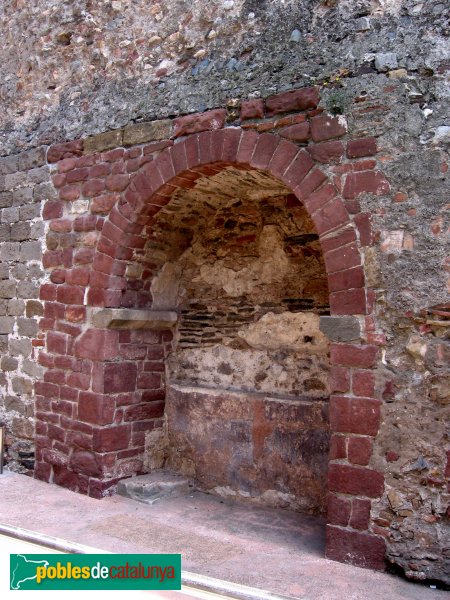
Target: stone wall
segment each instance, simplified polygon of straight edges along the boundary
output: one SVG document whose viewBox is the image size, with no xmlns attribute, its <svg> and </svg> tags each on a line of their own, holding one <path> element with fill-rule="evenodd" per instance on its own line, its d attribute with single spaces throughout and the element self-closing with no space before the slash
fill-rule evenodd
<svg viewBox="0 0 450 600">
<path fill-rule="evenodd" d="M 302 1 L 158 2 L 72 2 L 43 1 L 35 5 L 9 0 L 1 5 L 2 38 L 1 97 L 1 275 L 2 410 L 9 427 L 8 450 L 13 468 L 29 470 L 33 438 L 32 404 L 47 414 L 68 408 L 73 383 L 57 381 L 68 362 L 58 353 L 78 326 L 87 330 L 85 304 L 123 302 L 123 306 L 150 307 L 153 292 L 135 281 L 162 267 L 156 260 L 137 274 L 130 265 L 124 291 L 106 259 L 95 264 L 108 274 L 108 289 L 96 271 L 88 294 L 85 288 L 103 224 L 132 175 L 186 132 L 187 123 L 202 128 L 239 125 L 254 132 L 272 131 L 309 148 L 315 162 L 345 194 L 345 207 L 358 227 L 367 285 L 373 291 L 374 313 L 363 318 L 366 343 L 380 350 L 375 370 L 354 358 L 333 365 L 331 381 L 342 415 L 349 398 L 373 398 L 382 401 L 380 430 L 373 447 L 350 437 L 355 423 L 331 420 L 337 434 L 332 438 L 330 486 L 334 491 L 329 512 L 337 538 L 333 554 L 348 561 L 358 531 L 357 551 L 371 543 L 366 532 L 386 542 L 386 557 L 414 579 L 447 579 L 445 537 L 448 531 L 448 433 L 445 429 L 448 407 L 448 340 L 446 333 L 448 309 L 435 307 L 448 302 L 449 264 L 444 253 L 448 228 L 448 55 L 445 38 L 449 25 L 444 3 L 438 0 L 421 3 L 412 0 Z M 313 85 L 320 91 L 320 107 L 346 119 L 345 133 L 334 120 L 338 136 L 325 139 L 302 119 L 295 119 L 303 110 L 278 94 Z M 34 348 L 51 341 L 56 363 L 40 359 L 49 372 L 43 392 L 67 394 L 52 405 L 33 397 L 32 383 L 42 378 Z M 356 457 L 360 481 L 364 465 L 385 477 L 385 488 L 375 490 L 374 502 L 357 493 L 348 464 Z M 69 363 L 80 383 L 95 357 Z M 100 331 L 85 342 L 114 345 L 112 332 Z M 126 425 L 122 440 L 133 434 L 143 448 L 145 434 Z M 141 342 L 128 339 L 127 357 L 143 351 Z M 114 227 L 108 224 L 109 246 L 103 238 L 102 253 L 116 244 Z M 53 429 L 53 461 L 60 460 L 58 430 Z M 97 474 L 89 454 L 81 454 L 78 462 Z M 62 465 L 58 465 L 59 483 L 72 485 Z M 161 361 L 164 351 L 160 339 L 153 354 Z M 383 191 L 384 179 L 374 171 L 382 171 L 391 186 Z M 133 460 L 123 448 L 122 463 Z M 111 449 L 111 439 L 96 440 Z M 203 113 L 187 121 L 182 115 Z M 78 441 L 88 433 L 80 426 Z M 40 333 L 36 333 L 37 320 L 42 316 Z M 45 226 L 40 222 L 41 201 Z"/>
</svg>

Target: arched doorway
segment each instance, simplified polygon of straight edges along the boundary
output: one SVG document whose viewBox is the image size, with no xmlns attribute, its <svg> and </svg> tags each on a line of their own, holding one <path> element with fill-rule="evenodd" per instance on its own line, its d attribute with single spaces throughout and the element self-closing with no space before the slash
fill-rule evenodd
<svg viewBox="0 0 450 600">
<path fill-rule="evenodd" d="M 183 367 L 182 344 L 172 346 L 172 331 L 148 330 L 154 316 L 119 314 L 114 310 L 151 309 L 164 265 L 146 254 L 148 241 L 164 230 L 161 209 L 180 199 L 192 200 L 203 185 L 203 203 L 207 203 L 208 187 L 214 182 L 217 192 L 224 184 L 241 186 L 245 180 L 255 178 L 249 189 L 264 188 L 263 180 L 271 190 L 268 197 L 251 200 L 255 205 L 275 207 L 277 198 L 283 198 L 283 210 L 297 209 L 304 214 L 304 228 L 298 236 L 319 236 L 323 257 L 316 256 L 320 268 L 312 278 L 319 286 L 307 296 L 294 286 L 294 301 L 310 299 L 317 318 L 328 309 L 323 299 L 323 264 L 327 275 L 330 317 L 324 314 L 319 328 L 314 317 L 313 331 L 294 338 L 304 351 L 315 343 L 324 348 L 320 329 L 330 338 L 331 376 L 325 383 L 326 364 L 312 377 L 312 364 L 320 352 L 310 354 L 310 370 L 300 385 L 323 386 L 322 393 L 337 392 L 330 400 L 330 439 L 328 556 L 360 564 L 381 567 L 385 547 L 381 539 L 368 531 L 371 500 L 383 492 L 383 475 L 368 468 L 373 438 L 378 429 L 380 404 L 369 390 L 379 348 L 364 342 L 365 316 L 373 311 L 373 296 L 366 288 L 360 250 L 363 241 L 340 196 L 339 183 L 317 167 L 308 152 L 276 136 L 231 128 L 191 135 L 162 152 L 155 160 L 144 165 L 121 191 L 104 222 L 100 223 L 101 235 L 94 252 L 86 297 L 87 306 L 79 330 L 47 335 L 47 351 L 86 376 L 75 378 L 80 392 L 66 399 L 60 406 L 69 413 L 55 430 L 60 437 L 56 446 L 48 430 L 54 404 L 48 402 L 55 390 L 45 381 L 37 389 L 43 408 L 36 475 L 96 496 L 104 496 L 121 478 L 143 471 L 148 433 L 163 429 L 165 356 L 169 355 L 169 375 L 175 382 L 180 373 L 188 383 L 195 370 Z M 280 219 L 275 223 L 261 220 L 256 238 L 243 242 L 256 256 L 244 265 L 248 278 L 261 281 L 261 263 L 269 250 L 289 264 Z M 268 310 L 258 315 L 258 322 L 272 319 L 271 335 L 286 317 L 289 330 L 306 326 L 305 306 L 297 313 L 287 301 L 285 282 L 276 273 L 265 283 L 276 288 L 267 296 Z M 42 287 L 41 297 L 51 305 L 55 303 L 71 306 L 73 289 Z M 234 270 L 220 260 L 203 270 L 204 280 L 212 289 L 226 269 Z M 252 431 L 270 427 L 261 417 L 263 404 L 250 399 L 254 409 Z M 235 339 L 255 347 L 255 318 Z M 268 374 L 259 380 L 259 387 L 280 385 L 280 381 Z M 171 232 L 181 236 L 181 248 L 196 237 L 195 232 L 182 241 L 182 225 Z M 114 322 L 127 320 L 134 323 L 127 329 L 116 329 Z M 316 239 L 302 237 L 302 242 L 316 252 Z M 244 379 L 231 385 L 239 392 L 259 392 L 242 388 Z M 322 510 L 324 486 L 317 504 L 306 509 Z M 354 374 L 367 385 L 351 388 Z M 230 377 L 235 369 L 228 364 L 220 375 Z M 164 256 L 164 264 L 177 262 L 180 258 Z M 282 481 L 276 492 L 289 495 L 292 490 L 285 491 Z M 147 320 L 147 329 L 140 331 L 136 323 Z M 233 434 L 245 437 L 240 423 Z M 256 375 L 263 370 L 255 368 L 252 386 L 256 387 Z M 235 277 L 230 289 L 243 283 Z M 198 249 L 208 266 L 208 254 Z M 186 311 L 193 308 L 188 293 Z M 281 390 L 288 397 L 294 386 Z M 326 431 L 325 420 L 316 430 Z M 242 203 L 250 209 L 250 196 Z M 225 314 L 234 314 L 230 303 Z M 178 445 L 169 441 L 169 451 Z M 165 325 L 174 323 L 167 315 Z M 244 479 L 233 482 L 239 487 Z M 268 490 L 257 489 L 261 496 Z M 286 423 L 296 422 L 288 416 Z M 299 352 L 291 346 L 288 352 Z"/>
</svg>

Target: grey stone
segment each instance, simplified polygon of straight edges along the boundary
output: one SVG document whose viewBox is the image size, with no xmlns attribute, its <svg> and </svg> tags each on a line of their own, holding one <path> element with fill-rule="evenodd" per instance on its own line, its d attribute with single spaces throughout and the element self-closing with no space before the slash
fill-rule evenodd
<svg viewBox="0 0 450 600">
<path fill-rule="evenodd" d="M 31 227 L 30 223 L 24 222 L 18 222 L 20 223 L 15 223 L 11 225 L 11 241 L 22 241 L 26 240 L 30 238 L 31 231 Z"/>
<path fill-rule="evenodd" d="M 5 186 L 7 190 L 13 190 L 23 186 L 27 183 L 27 179 L 25 174 L 21 172 L 15 172 L 17 173 L 12 173 L 5 176 Z"/>
<path fill-rule="evenodd" d="M 13 173 L 18 170 L 18 155 L 11 155 L 13 156 L 4 157 L 0 158 L 0 175 L 4 175 L 8 174 Z"/>
<path fill-rule="evenodd" d="M 86 153 L 90 153 L 103 151 L 115 148 L 122 145 L 122 137 L 123 133 L 122 130 L 113 130 L 86 138 L 84 142 L 84 150 Z"/>
<path fill-rule="evenodd" d="M 14 298 L 16 294 L 16 283 L 15 281 L 3 280 L 4 281 L 0 281 L 0 298 Z"/>
<path fill-rule="evenodd" d="M 163 498 L 181 496 L 189 493 L 192 488 L 188 479 L 180 475 L 171 473 L 166 471 L 156 471 L 150 474 L 138 476 L 123 480 L 119 482 L 117 492 L 120 495 L 152 505 L 159 500 Z"/>
<path fill-rule="evenodd" d="M 11 207 L 9 208 L 4 208 L 1 212 L 1 219 L 2 223 L 16 223 L 19 219 L 19 208 L 17 207 Z"/>
<path fill-rule="evenodd" d="M 29 300 L 26 305 L 26 316 L 30 318 L 30 317 L 37 316 L 42 316 L 44 311 L 44 309 L 42 303 L 36 300 Z"/>
<path fill-rule="evenodd" d="M 21 263 L 16 263 L 18 264 L 14 264 L 11 270 L 11 274 L 14 278 L 19 280 L 23 280 L 28 276 L 27 267 L 26 265 Z"/>
<path fill-rule="evenodd" d="M 17 369 L 18 365 L 18 360 L 9 356 L 2 356 L 0 366 L 3 371 L 13 371 Z"/>
<path fill-rule="evenodd" d="M 7 191 L 5 192 L 1 192 L 0 195 L 0 208 L 4 208 L 12 206 L 13 202 L 13 196 L 12 192 Z"/>
<path fill-rule="evenodd" d="M 34 185 L 43 183 L 49 181 L 49 174 L 48 167 L 44 166 L 39 168 L 29 170 L 27 174 L 29 182 Z"/>
<path fill-rule="evenodd" d="M 34 378 L 39 378 L 42 376 L 44 369 L 38 364 L 33 360 L 24 359 L 22 366 L 22 371 L 27 375 Z"/>
<path fill-rule="evenodd" d="M 0 280 L 3 279 L 8 279 L 9 277 L 9 269 L 8 265 L 2 264 L 0 264 Z"/>
<path fill-rule="evenodd" d="M 3 316 L 7 315 L 7 305 L 8 301 L 3 299 L 1 300 L 0 301 L 0 315 Z"/>
<path fill-rule="evenodd" d="M 106 327 L 118 329 L 167 329 L 173 327 L 177 321 L 177 313 L 172 311 L 157 311 L 126 309 L 99 309 L 92 312 L 92 324 L 97 327 Z"/>
<path fill-rule="evenodd" d="M 13 390 L 16 394 L 23 395 L 31 395 L 33 388 L 33 384 L 31 380 L 27 378 L 21 377 L 14 377 L 12 380 L 12 386 Z"/>
<path fill-rule="evenodd" d="M 20 281 L 17 286 L 17 296 L 20 298 L 29 299 L 33 299 L 38 298 L 39 294 L 39 289 L 38 285 L 32 282 L 28 281 Z"/>
<path fill-rule="evenodd" d="M 38 330 L 38 326 L 36 320 L 32 319 L 24 318 L 19 318 L 17 322 L 18 324 L 18 334 L 22 336 L 31 337 L 36 336 Z"/>
<path fill-rule="evenodd" d="M 58 196 L 57 191 L 51 182 L 46 182 L 35 186 L 33 189 L 32 194 L 34 200 L 38 200 L 56 199 Z"/>
<path fill-rule="evenodd" d="M 20 260 L 24 261 L 39 260 L 41 259 L 42 253 L 41 243 L 37 241 L 29 241 L 27 242 L 23 242 L 20 247 Z"/>
<path fill-rule="evenodd" d="M 39 280 L 43 275 L 44 273 L 42 269 L 41 268 L 40 264 L 32 264 L 30 265 L 29 266 L 29 275 L 30 279 L 35 279 Z"/>
<path fill-rule="evenodd" d="M 8 314 L 12 316 L 19 316 L 24 314 L 25 308 L 25 304 L 24 300 L 14 298 L 8 301 Z"/>
<path fill-rule="evenodd" d="M 45 230 L 45 226 L 43 222 L 41 221 L 37 221 L 39 222 L 35 222 L 31 223 L 30 234 L 30 239 L 37 239 L 41 238 L 44 234 Z"/>
<path fill-rule="evenodd" d="M 24 152 L 18 155 L 18 170 L 23 171 L 33 169 L 37 167 L 40 167 L 45 164 L 46 160 L 46 147 L 41 146 Z"/>
<path fill-rule="evenodd" d="M 4 400 L 5 409 L 8 411 L 14 411 L 20 414 L 26 414 L 26 404 L 20 397 L 7 395 Z"/>
<path fill-rule="evenodd" d="M 296 29 L 294 29 L 291 34 L 290 39 L 290 41 L 296 43 L 300 42 L 301 38 L 301 34 L 300 30 Z"/>
<path fill-rule="evenodd" d="M 321 331 L 327 336 L 330 341 L 335 341 L 340 342 L 356 340 L 360 338 L 361 334 L 360 324 L 357 318 L 352 316 L 321 316 L 319 326 Z"/>
<path fill-rule="evenodd" d="M 9 351 L 12 356 L 19 356 L 19 355 L 28 357 L 31 354 L 32 346 L 31 340 L 27 339 L 10 339 L 9 342 Z"/>
<path fill-rule="evenodd" d="M 21 206 L 28 203 L 32 202 L 33 198 L 33 189 L 30 187 L 24 187 L 17 190 L 14 190 L 13 195 L 13 204 L 16 206 Z"/>
<path fill-rule="evenodd" d="M 436 128 L 434 132 L 434 136 L 432 140 L 432 144 L 435 145 L 442 144 L 446 144 L 450 143 L 450 126 L 443 125 Z"/>
<path fill-rule="evenodd" d="M 41 211 L 41 203 L 37 202 L 32 204 L 26 205 L 20 208 L 19 213 L 19 217 L 21 221 L 33 220 L 34 219 L 40 217 Z"/>
<path fill-rule="evenodd" d="M 9 340 L 8 335 L 0 335 L 0 352 L 2 353 L 6 353 L 8 349 L 8 344 Z"/>
<path fill-rule="evenodd" d="M 389 52 L 391 53 L 377 53 L 375 56 L 375 68 L 380 72 L 385 72 L 393 69 L 397 69 L 398 65 L 397 54 Z"/>
<path fill-rule="evenodd" d="M 9 261 L 18 260 L 20 253 L 20 244 L 16 242 L 6 242 L 0 245 L 0 259 L 2 260 Z"/>
<path fill-rule="evenodd" d="M 0 242 L 10 241 L 10 225 L 8 224 L 1 224 L 0 227 Z"/>
<path fill-rule="evenodd" d="M 0 334 L 9 334 L 13 332 L 14 322 L 14 318 L 10 317 L 2 316 L 0 318 Z"/>
<path fill-rule="evenodd" d="M 367 31 L 370 30 L 371 26 L 370 22 L 370 18 L 366 17 L 359 17 L 355 22 L 355 30 L 359 32 Z"/>
</svg>

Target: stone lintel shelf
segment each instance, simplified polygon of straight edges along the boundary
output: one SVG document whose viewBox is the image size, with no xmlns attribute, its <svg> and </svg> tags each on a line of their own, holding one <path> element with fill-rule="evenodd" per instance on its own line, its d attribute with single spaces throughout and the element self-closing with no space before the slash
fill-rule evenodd
<svg viewBox="0 0 450 600">
<path fill-rule="evenodd" d="M 175 326 L 179 315 L 174 311 L 140 310 L 136 309 L 116 308 L 106 308 L 93 311 L 92 316 L 92 324 L 96 327 L 100 328 L 123 329 L 169 329 Z"/>
</svg>

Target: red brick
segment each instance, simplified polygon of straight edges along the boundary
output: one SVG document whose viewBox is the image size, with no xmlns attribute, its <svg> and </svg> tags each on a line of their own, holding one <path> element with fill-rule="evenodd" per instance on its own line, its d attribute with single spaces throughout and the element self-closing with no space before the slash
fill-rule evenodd
<svg viewBox="0 0 450 600">
<path fill-rule="evenodd" d="M 82 190 L 83 196 L 89 198 L 100 195 L 105 189 L 105 181 L 102 179 L 91 179 L 87 181 L 82 185 Z"/>
<path fill-rule="evenodd" d="M 217 109 L 206 112 L 177 118 L 174 121 L 173 137 L 176 138 L 185 135 L 211 130 L 221 129 L 225 124 L 226 114 L 227 114 L 225 109 Z"/>
<path fill-rule="evenodd" d="M 298 147 L 292 143 L 285 140 L 281 140 L 268 166 L 268 171 L 275 176 L 280 178 L 285 172 L 299 152 Z"/>
<path fill-rule="evenodd" d="M 330 352 L 331 350 L 331 363 L 343 366 L 350 366 L 364 368 L 370 368 L 375 366 L 378 358 L 378 350 L 377 346 L 367 345 L 339 344 L 331 344 Z"/>
<path fill-rule="evenodd" d="M 92 231 L 96 229 L 97 220 L 98 220 L 97 216 L 93 215 L 82 215 L 84 216 L 77 217 L 74 222 L 73 227 L 75 232 L 81 232 Z"/>
<path fill-rule="evenodd" d="M 103 473 L 101 462 L 101 456 L 86 450 L 76 450 L 71 454 L 70 467 L 73 471 L 87 475 L 97 477 Z"/>
<path fill-rule="evenodd" d="M 54 399 L 58 399 L 60 395 L 60 389 L 58 385 L 51 383 L 40 381 L 36 381 L 35 386 L 35 391 L 36 395 L 39 395 L 52 400 Z"/>
<path fill-rule="evenodd" d="M 336 392 L 346 392 L 350 391 L 350 372 L 348 368 L 337 366 L 332 366 L 330 372 L 330 385 L 331 391 Z"/>
<path fill-rule="evenodd" d="M 346 209 L 342 202 L 339 198 L 335 198 L 317 210 L 313 215 L 313 221 L 316 229 L 319 234 L 320 235 L 342 226 L 350 220 Z M 306 202 L 307 207 L 309 207 L 309 198 Z M 334 193 L 330 189 L 330 194 Z"/>
<path fill-rule="evenodd" d="M 198 141 L 198 135 L 193 135 L 186 138 L 184 143 L 185 147 L 187 165 L 189 169 L 191 169 L 199 165 L 200 161 Z"/>
<path fill-rule="evenodd" d="M 356 236 L 354 228 L 350 226 L 346 226 L 340 230 L 327 235 L 321 237 L 321 245 L 323 253 L 329 252 L 336 249 L 346 245 L 356 240 Z"/>
<path fill-rule="evenodd" d="M 355 529 L 363 530 L 367 530 L 369 526 L 371 505 L 371 500 L 356 498 L 352 500 L 352 511 L 349 526 Z"/>
<path fill-rule="evenodd" d="M 374 156 L 377 152 L 377 143 L 375 137 L 371 137 L 367 138 L 363 138 L 352 140 L 347 143 L 347 158 L 357 158 L 369 156 Z"/>
<path fill-rule="evenodd" d="M 307 152 L 302 149 L 296 156 L 281 178 L 292 190 L 302 183 L 302 181 L 310 170 L 313 168 L 314 164 L 311 158 Z"/>
<path fill-rule="evenodd" d="M 249 164 L 250 160 L 252 156 L 257 142 L 259 138 L 258 133 L 251 131 L 246 131 L 242 134 L 236 160 L 237 163 Z"/>
<path fill-rule="evenodd" d="M 331 141 L 329 142 L 325 142 L 308 146 L 308 151 L 314 160 L 324 164 L 336 162 L 340 161 L 340 160 L 344 153 L 344 144 L 340 141 Z"/>
<path fill-rule="evenodd" d="M 329 489 L 332 492 L 378 498 L 383 494 L 384 488 L 384 474 L 370 469 L 333 463 L 329 465 L 328 479 Z"/>
<path fill-rule="evenodd" d="M 56 284 L 60 284 L 65 282 L 66 272 L 64 269 L 55 269 L 51 272 L 50 276 L 50 280 L 51 282 Z"/>
<path fill-rule="evenodd" d="M 371 215 L 368 213 L 362 213 L 355 215 L 354 220 L 358 230 L 359 234 L 360 244 L 363 248 L 371 245 L 373 240 L 372 234 L 371 223 Z"/>
<path fill-rule="evenodd" d="M 47 161 L 50 163 L 55 163 L 62 159 L 75 156 L 74 157 L 82 155 L 83 151 L 83 140 L 74 140 L 76 141 L 67 142 L 53 145 L 49 147 L 47 154 Z"/>
<path fill-rule="evenodd" d="M 124 418 L 124 422 L 133 422 L 137 421 L 148 420 L 162 417 L 164 413 L 165 401 L 155 401 L 153 402 L 148 402 L 131 406 L 125 409 Z"/>
<path fill-rule="evenodd" d="M 98 429 L 94 431 L 93 440 L 93 450 L 99 452 L 108 452 L 127 448 L 129 444 L 131 435 L 131 425 L 120 425 L 120 426 Z"/>
<path fill-rule="evenodd" d="M 117 308 L 121 306 L 122 294 L 121 290 L 109 290 L 102 288 L 90 288 L 88 292 L 88 304 L 92 306 L 101 307 Z"/>
<path fill-rule="evenodd" d="M 271 96 L 266 101 L 266 111 L 269 116 L 285 112 L 300 111 L 311 109 L 315 109 L 318 105 L 320 98 L 318 87 L 311 87 L 291 91 Z"/>
<path fill-rule="evenodd" d="M 57 286 L 52 284 L 42 284 L 40 288 L 40 292 L 39 297 L 41 300 L 54 301 L 56 300 L 56 296 Z"/>
<path fill-rule="evenodd" d="M 328 115 L 322 115 L 311 118 L 311 134 L 314 142 L 320 142 L 340 137 L 346 134 L 347 129 L 344 117 L 335 117 Z"/>
<path fill-rule="evenodd" d="M 82 168 L 80 169 L 76 169 L 69 171 L 66 175 L 66 180 L 68 184 L 76 183 L 84 181 L 88 179 L 89 175 L 89 168 Z M 61 168 L 61 164 L 60 162 L 59 168 Z M 67 160 L 72 160 L 71 158 Z"/>
<path fill-rule="evenodd" d="M 57 301 L 66 304 L 73 304 L 82 305 L 84 298 L 84 288 L 76 286 L 70 285 L 62 285 L 58 287 L 57 294 Z"/>
<path fill-rule="evenodd" d="M 56 219 L 51 221 L 49 227 L 50 231 L 56 232 L 59 233 L 66 233 L 71 231 L 72 229 L 72 221 L 73 220 L 65 218 L 67 219 Z"/>
<path fill-rule="evenodd" d="M 108 151 L 101 154 L 101 160 L 105 162 L 114 162 L 118 161 L 124 157 L 125 151 L 123 148 L 117 148 Z"/>
<path fill-rule="evenodd" d="M 381 404 L 379 400 L 367 398 L 354 398 L 343 396 L 332 396 L 330 400 L 330 424 L 333 432 L 352 433 L 363 435 L 369 435 L 373 436 L 377 434 L 379 426 L 381 412 L 380 408 Z"/>
<path fill-rule="evenodd" d="M 88 264 L 92 262 L 94 254 L 94 250 L 91 248 L 79 248 L 75 250 L 73 259 L 75 264 Z"/>
<path fill-rule="evenodd" d="M 115 175 L 111 175 L 106 178 L 106 187 L 109 191 L 116 192 L 120 192 L 124 190 L 128 185 L 130 180 L 128 175 L 117 174 Z"/>
<path fill-rule="evenodd" d="M 59 190 L 59 196 L 61 200 L 66 201 L 73 201 L 77 200 L 80 196 L 80 190 L 79 186 L 75 185 L 66 185 Z"/>
<path fill-rule="evenodd" d="M 336 315 L 342 315 L 367 314 L 369 310 L 366 298 L 366 293 L 365 288 L 357 288 L 355 289 L 345 290 L 337 292 L 332 292 L 330 295 L 330 304 L 331 314 Z"/>
<path fill-rule="evenodd" d="M 250 161 L 251 166 L 258 169 L 266 169 L 271 160 L 278 145 L 279 140 L 276 136 L 266 133 L 259 136 L 253 155 Z"/>
<path fill-rule="evenodd" d="M 91 381 L 91 376 L 86 374 L 80 373 L 71 373 L 67 379 L 67 383 L 70 387 L 81 390 L 85 390 L 89 389 Z"/>
<path fill-rule="evenodd" d="M 72 285 L 83 286 L 87 286 L 89 279 L 89 270 L 85 268 L 74 268 L 66 272 L 66 283 Z"/>
<path fill-rule="evenodd" d="M 305 122 L 293 125 L 292 125 L 281 130 L 280 132 L 280 136 L 287 139 L 297 142 L 305 142 L 309 139 L 309 134 L 310 126 L 308 122 Z"/>
<path fill-rule="evenodd" d="M 135 362 L 122 362 L 116 363 L 106 364 L 104 368 L 104 393 L 117 393 L 121 392 L 134 391 L 136 387 L 137 367 Z"/>
<path fill-rule="evenodd" d="M 362 267 L 356 267 L 351 269 L 340 271 L 333 273 L 328 276 L 328 284 L 330 292 L 334 292 L 344 290 L 348 290 L 354 288 L 360 288 L 364 286 L 364 272 Z"/>
<path fill-rule="evenodd" d="M 82 421 L 94 424 L 101 425 L 109 424 L 113 423 L 115 410 L 115 404 L 114 399 L 109 396 L 85 391 L 80 393 L 78 403 L 78 419 Z"/>
<path fill-rule="evenodd" d="M 308 198 L 310 194 L 316 190 L 320 185 L 326 181 L 327 177 L 321 170 L 314 168 L 316 169 L 311 170 L 299 186 L 298 186 L 293 190 L 295 194 L 300 201 L 304 202 Z"/>
<path fill-rule="evenodd" d="M 371 455 L 372 455 L 373 441 L 371 438 L 365 437 L 350 437 L 348 443 L 348 459 L 350 463 L 364 466 L 368 465 Z"/>
<path fill-rule="evenodd" d="M 327 270 L 328 273 L 333 273 L 337 271 L 345 270 L 360 265 L 361 263 L 361 257 L 357 245 L 354 243 L 326 252 L 324 257 Z"/>
<path fill-rule="evenodd" d="M 242 132 L 239 128 L 228 128 L 223 131 L 223 141 L 222 154 L 221 158 L 223 162 L 235 163 L 238 150 L 240 143 Z"/>
<path fill-rule="evenodd" d="M 185 148 L 185 144 L 183 142 L 176 144 L 171 147 L 169 151 L 171 155 L 175 173 L 178 174 L 186 170 L 187 170 L 187 160 Z"/>
<path fill-rule="evenodd" d="M 139 373 L 137 381 L 137 389 L 157 389 L 161 387 L 161 375 L 158 373 Z"/>
<path fill-rule="evenodd" d="M 375 376 L 373 371 L 367 370 L 354 370 L 352 373 L 352 391 L 353 395 L 361 397 L 373 397 L 375 385 Z"/>
<path fill-rule="evenodd" d="M 337 195 L 337 191 L 334 185 L 329 183 L 324 185 L 313 192 L 306 198 L 304 202 L 307 209 L 310 215 L 326 204 Z"/>
<path fill-rule="evenodd" d="M 87 329 L 75 343 L 75 348 L 74 355 L 81 358 L 88 358 L 96 360 L 102 360 L 114 358 L 118 356 L 118 332 L 98 329 Z"/>
<path fill-rule="evenodd" d="M 347 199 L 353 199 L 363 192 L 372 193 L 380 196 L 383 195 L 387 195 L 390 191 L 390 185 L 384 177 L 382 173 L 378 171 L 361 171 L 359 172 L 349 173 L 346 177 L 343 192 L 343 197 Z"/>
<path fill-rule="evenodd" d="M 66 354 L 67 348 L 67 336 L 63 334 L 55 332 L 47 332 L 47 350 L 49 353 Z"/>
<path fill-rule="evenodd" d="M 347 459 L 347 437 L 345 436 L 333 434 L 331 437 L 330 442 L 329 459 L 334 460 Z"/>
<path fill-rule="evenodd" d="M 326 540 L 326 557 L 333 560 L 358 566 L 382 571 L 385 570 L 385 560 L 386 544 L 383 538 L 371 534 L 348 530 L 332 525 L 327 525 Z"/>
<path fill-rule="evenodd" d="M 59 201 L 48 200 L 45 204 L 43 210 L 43 219 L 48 220 L 61 218 L 63 215 L 63 209 L 64 205 L 63 202 Z"/>
<path fill-rule="evenodd" d="M 264 103 L 262 99 L 251 99 L 253 100 L 242 101 L 241 106 L 240 112 L 240 116 L 241 120 L 256 119 L 260 119 L 264 117 Z"/>
<path fill-rule="evenodd" d="M 328 497 L 327 513 L 328 523 L 343 526 L 347 526 L 349 521 L 352 507 L 351 501 L 349 499 L 340 497 L 333 494 L 329 494 Z"/>
<path fill-rule="evenodd" d="M 54 482 L 58 485 L 79 493 L 87 494 L 89 482 L 87 476 L 81 475 L 74 472 L 64 466 L 55 465 L 53 468 Z"/>
</svg>

